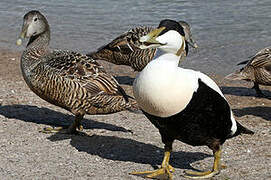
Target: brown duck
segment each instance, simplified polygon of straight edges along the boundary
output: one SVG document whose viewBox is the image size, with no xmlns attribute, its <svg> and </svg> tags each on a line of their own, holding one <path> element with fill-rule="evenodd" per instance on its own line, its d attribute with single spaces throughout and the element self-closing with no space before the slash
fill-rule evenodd
<svg viewBox="0 0 271 180">
<path fill-rule="evenodd" d="M 21 57 L 21 69 L 24 79 L 31 90 L 40 97 L 48 102 L 72 112 L 75 116 L 75 120 L 71 126 L 67 129 L 61 131 L 68 133 L 76 133 L 77 128 L 81 130 L 80 122 L 85 114 L 105 114 L 117 112 L 131 108 L 132 104 L 128 100 L 128 96 L 113 77 L 105 72 L 104 68 L 94 60 L 86 56 L 79 53 L 70 51 L 55 50 L 49 49 L 50 33 L 50 27 L 45 17 L 38 11 L 31 11 L 25 14 L 23 24 L 22 31 L 20 37 L 17 41 L 17 45 L 21 44 L 23 38 L 29 38 L 29 42 Z M 56 132 L 51 128 L 46 128 L 44 132 Z M 56 129 L 58 132 L 61 128 Z"/>
<path fill-rule="evenodd" d="M 271 47 L 268 47 L 261 50 L 254 55 L 250 60 L 241 62 L 237 65 L 247 64 L 244 67 L 225 77 L 228 79 L 235 80 L 245 80 L 254 82 L 254 86 L 253 87 L 255 90 L 258 96 L 262 97 L 265 96 L 262 92 L 259 87 L 259 85 L 265 85 L 270 86 L 271 84 Z"/>
<path fill-rule="evenodd" d="M 106 45 L 101 47 L 95 52 L 88 54 L 91 58 L 98 60 L 102 60 L 110 62 L 119 65 L 125 65 L 130 66 L 136 71 L 142 71 L 147 64 L 153 59 L 157 52 L 157 48 L 149 49 L 140 49 L 139 47 L 142 43 L 139 42 L 140 37 L 144 36 L 156 28 L 152 27 L 143 26 L 141 27 L 136 27 L 121 35 L 114 39 L 113 41 Z M 191 29 L 190 31 L 190 26 L 187 22 L 183 21 L 179 21 L 179 23 L 184 29 L 185 35 L 185 39 L 188 44 L 196 49 L 198 47 L 192 38 Z"/>
</svg>

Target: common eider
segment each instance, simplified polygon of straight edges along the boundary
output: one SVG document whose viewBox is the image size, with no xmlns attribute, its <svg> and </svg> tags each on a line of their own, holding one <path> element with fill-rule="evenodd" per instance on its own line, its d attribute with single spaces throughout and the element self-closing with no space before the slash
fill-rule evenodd
<svg viewBox="0 0 271 180">
<path fill-rule="evenodd" d="M 166 175 L 170 180 L 173 177 L 172 172 L 174 171 L 173 167 L 169 164 L 170 154 L 172 150 L 172 145 L 174 140 L 178 140 L 193 146 L 199 146 L 206 145 L 213 151 L 214 159 L 213 167 L 212 171 L 202 172 L 185 171 L 185 177 L 192 178 L 206 178 L 214 176 L 220 172 L 220 160 L 223 143 L 228 139 L 242 133 L 249 134 L 253 134 L 253 132 L 244 127 L 236 121 L 229 105 L 226 99 L 215 82 L 206 75 L 200 72 L 189 69 L 185 69 L 178 66 L 180 56 L 186 48 L 183 27 L 176 21 L 166 19 L 161 21 L 157 29 L 139 39 L 143 44 L 140 48 L 159 48 L 165 53 L 147 64 L 145 68 L 139 73 L 134 82 L 133 87 L 134 96 L 139 106 L 147 117 L 155 127 L 159 129 L 162 141 L 165 145 L 165 149 L 164 158 L 160 169 L 151 171 L 139 172 L 132 172 L 133 175 L 145 174 L 147 178 L 156 178 L 161 175 Z"/>
<path fill-rule="evenodd" d="M 140 37 L 146 35 L 154 29 L 153 27 L 145 26 L 136 27 L 121 35 L 114 39 L 113 41 L 106 45 L 101 47 L 95 52 L 88 54 L 91 58 L 98 60 L 102 60 L 110 62 L 119 65 L 125 65 L 130 66 L 136 71 L 140 71 L 156 56 L 157 52 L 157 48 L 147 49 L 140 49 L 141 42 L 139 40 Z M 188 44 L 192 47 L 196 48 L 198 47 L 192 38 L 191 29 L 190 31 L 190 26 L 187 22 L 183 21 L 177 22 L 183 27 L 185 35 L 185 39 Z M 188 53 L 188 46 L 186 46 L 187 50 Z"/>
<path fill-rule="evenodd" d="M 265 97 L 265 96 L 262 92 L 259 87 L 259 85 L 265 85 L 270 86 L 271 84 L 271 47 L 268 47 L 263 49 L 258 52 L 248 61 L 244 61 L 238 64 L 239 65 L 245 64 L 245 66 L 238 70 L 226 76 L 226 79 L 235 80 L 243 80 L 252 81 L 254 84 L 253 89 L 255 89 L 256 93 L 259 97 Z"/>
<path fill-rule="evenodd" d="M 21 57 L 21 69 L 24 79 L 29 87 L 36 95 L 50 103 L 63 108 L 69 111 L 75 115 L 75 121 L 66 129 L 62 130 L 62 132 L 69 133 L 76 133 L 78 129 L 82 129 L 80 122 L 85 114 L 105 114 L 117 112 L 131 108 L 132 104 L 128 101 L 128 96 L 111 75 L 107 74 L 103 67 L 94 60 L 82 54 L 76 52 L 70 51 L 55 50 L 49 48 L 50 34 L 50 28 L 45 16 L 38 11 L 34 10 L 24 14 L 22 30 L 20 37 L 17 41 L 17 45 L 21 45 L 24 38 L 29 38 L 28 44 Z M 61 130 L 62 128 L 53 129 L 48 127 L 44 132 L 53 132 Z"/>
</svg>

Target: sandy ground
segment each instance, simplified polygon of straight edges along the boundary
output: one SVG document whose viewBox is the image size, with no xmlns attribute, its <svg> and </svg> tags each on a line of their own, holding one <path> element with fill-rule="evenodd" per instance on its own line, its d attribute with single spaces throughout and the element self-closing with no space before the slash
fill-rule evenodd
<svg viewBox="0 0 271 180">
<path fill-rule="evenodd" d="M 62 126 L 69 125 L 74 117 L 68 112 L 44 101 L 30 91 L 22 78 L 19 66 L 20 53 L 1 49 L 0 57 L 0 179 L 89 179 L 102 180 L 125 179 L 142 180 L 142 177 L 127 174 L 132 171 L 151 170 L 160 165 L 163 155 L 163 144 L 157 129 L 146 119 L 142 113 L 121 112 L 110 115 L 91 116 L 87 115 L 83 121 L 84 133 L 79 135 L 49 134 L 40 133 L 39 129 L 48 126 Z M 211 179 L 271 179 L 271 100 L 264 98 L 256 98 L 254 90 L 250 89 L 253 84 L 246 82 L 238 82 L 222 81 L 223 77 L 210 74 L 222 89 L 232 108 L 237 120 L 242 124 L 255 132 L 253 136 L 243 135 L 230 139 L 224 144 L 222 162 L 228 166 L 220 174 Z M 213 159 L 211 150 L 206 147 L 193 147 L 177 141 L 174 144 L 174 151 L 171 158 L 171 164 L 175 168 L 174 179 L 186 179 L 182 176 L 185 169 L 207 170 L 212 167 Z M 130 68 L 103 63 L 108 72 L 113 73 L 128 93 L 132 96 L 131 85 L 135 74 Z M 265 94 L 271 96 L 271 87 L 263 87 Z"/>
</svg>

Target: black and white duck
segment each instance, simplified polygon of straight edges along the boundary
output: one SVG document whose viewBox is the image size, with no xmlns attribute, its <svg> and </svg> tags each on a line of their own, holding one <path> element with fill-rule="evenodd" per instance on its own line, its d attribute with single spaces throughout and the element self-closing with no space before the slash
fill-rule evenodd
<svg viewBox="0 0 271 180">
<path fill-rule="evenodd" d="M 144 26 L 136 27 L 121 35 L 116 38 L 108 44 L 99 48 L 96 52 L 93 52 L 87 55 L 94 59 L 107 61 L 119 65 L 125 65 L 130 66 L 136 71 L 141 71 L 157 54 L 157 48 L 145 49 L 141 49 L 140 46 L 142 43 L 138 40 L 143 36 L 154 30 L 154 27 Z M 185 39 L 188 44 L 192 47 L 196 48 L 198 47 L 192 38 L 192 35 L 190 26 L 187 22 L 183 21 L 177 22 L 183 27 L 185 35 Z M 188 46 L 185 47 L 188 49 Z"/>
<path fill-rule="evenodd" d="M 252 81 L 254 84 L 253 89 L 255 89 L 257 95 L 261 97 L 265 97 L 265 96 L 262 92 L 259 87 L 259 85 L 262 85 L 271 86 L 271 47 L 268 47 L 261 50 L 254 55 L 250 60 L 241 62 L 237 65 L 241 65 L 245 64 L 245 66 L 238 70 L 226 76 L 226 79 L 235 80 L 243 80 Z"/>
<path fill-rule="evenodd" d="M 184 29 L 175 21 L 166 19 L 161 21 L 157 29 L 139 39 L 142 43 L 141 48 L 158 48 L 164 52 L 163 54 L 146 65 L 146 66 L 137 76 L 133 84 L 133 90 L 136 101 L 143 112 L 155 127 L 159 129 L 162 141 L 165 145 L 165 149 L 164 158 L 160 169 L 152 171 L 138 172 L 133 172 L 130 174 L 144 174 L 148 178 L 157 178 L 158 176 L 165 175 L 170 179 L 173 177 L 172 172 L 174 171 L 173 167 L 169 164 L 170 154 L 172 150 L 172 145 L 174 140 L 178 140 L 193 146 L 199 146 L 206 145 L 213 151 L 214 159 L 212 171 L 202 172 L 185 171 L 185 177 L 192 178 L 208 178 L 220 173 L 220 160 L 223 143 L 228 139 L 242 133 L 249 134 L 253 134 L 253 132 L 244 127 L 236 121 L 229 105 L 226 99 L 219 88 L 213 80 L 203 73 L 189 69 L 178 67 L 180 56 L 186 49 L 186 45 Z"/>
<path fill-rule="evenodd" d="M 68 133 L 77 133 L 76 129 L 82 129 L 80 122 L 85 114 L 105 114 L 117 112 L 131 108 L 132 104 L 128 101 L 128 96 L 113 77 L 106 72 L 103 67 L 94 60 L 82 54 L 76 52 L 70 51 L 54 50 L 49 47 L 50 35 L 50 28 L 45 16 L 38 11 L 34 10 L 24 14 L 22 30 L 20 37 L 17 41 L 17 45 L 21 45 L 24 38 L 29 38 L 28 44 L 21 57 L 21 69 L 24 79 L 31 90 L 40 97 L 50 103 L 63 108 L 71 112 L 75 115 L 75 120 L 71 126 L 62 131 Z M 55 132 L 63 128 L 55 129 L 48 128 L 43 131 L 46 132 Z"/>
</svg>

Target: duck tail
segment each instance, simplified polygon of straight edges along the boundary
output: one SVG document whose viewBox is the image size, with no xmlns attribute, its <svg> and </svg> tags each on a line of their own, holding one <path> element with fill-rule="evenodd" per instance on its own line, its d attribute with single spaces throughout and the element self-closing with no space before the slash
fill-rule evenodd
<svg viewBox="0 0 271 180">
<path fill-rule="evenodd" d="M 127 107 L 127 111 L 137 114 L 141 114 L 142 113 L 137 103 L 134 98 L 131 100 L 130 101 L 130 105 L 131 105 L 128 109 Z"/>
<path fill-rule="evenodd" d="M 127 110 L 127 111 L 138 114 L 139 112 L 140 114 L 140 108 L 139 108 L 137 103 L 134 97 L 127 95 L 123 88 L 120 85 L 118 88 L 119 91 L 123 96 L 127 104 L 128 104 L 130 105 L 126 108 Z"/>
<path fill-rule="evenodd" d="M 108 61 L 108 59 L 112 58 L 112 51 L 110 49 L 109 44 L 105 45 L 104 45 L 100 47 L 95 51 L 93 51 L 89 53 L 85 54 L 89 57 L 90 57 L 95 60 L 103 60 Z"/>
<path fill-rule="evenodd" d="M 237 126 L 237 132 L 233 135 L 236 136 L 240 134 L 248 134 L 253 135 L 254 133 L 254 132 L 243 126 L 238 122 L 236 120 Z"/>
<path fill-rule="evenodd" d="M 96 52 L 97 51 L 93 51 L 88 53 L 85 55 L 91 58 L 93 58 L 93 56 Z"/>
<path fill-rule="evenodd" d="M 95 51 L 93 51 L 87 54 L 86 55 L 91 58 L 95 60 L 101 60 L 102 58 L 100 56 L 99 52 Z"/>
<path fill-rule="evenodd" d="M 248 63 L 249 61 L 250 60 L 247 60 L 243 61 L 237 64 L 238 65 L 243 65 Z"/>
</svg>

